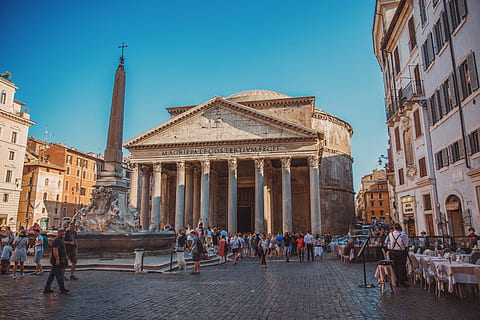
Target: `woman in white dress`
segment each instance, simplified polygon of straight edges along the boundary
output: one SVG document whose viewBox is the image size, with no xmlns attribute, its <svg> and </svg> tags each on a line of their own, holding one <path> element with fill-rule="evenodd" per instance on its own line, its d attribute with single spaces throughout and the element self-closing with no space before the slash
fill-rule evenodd
<svg viewBox="0 0 480 320">
<path fill-rule="evenodd" d="M 27 249 L 29 240 L 26 234 L 26 230 L 21 230 L 18 237 L 13 241 L 13 244 L 15 249 L 12 255 L 11 260 L 14 264 L 13 271 L 13 279 L 16 279 L 16 272 L 18 267 L 20 266 L 20 277 L 23 278 L 24 276 L 24 263 L 27 258 Z"/>
</svg>

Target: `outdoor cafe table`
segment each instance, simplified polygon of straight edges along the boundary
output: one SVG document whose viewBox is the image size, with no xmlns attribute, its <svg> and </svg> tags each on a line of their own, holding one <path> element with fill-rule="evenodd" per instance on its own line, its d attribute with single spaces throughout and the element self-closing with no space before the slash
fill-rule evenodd
<svg viewBox="0 0 480 320">
<path fill-rule="evenodd" d="M 478 268 L 478 265 L 467 263 L 452 261 L 453 262 L 445 261 L 437 261 L 433 260 L 432 262 L 438 271 L 445 273 L 448 276 L 449 282 L 448 290 L 451 294 L 454 290 L 454 286 L 456 283 L 469 284 L 476 284 L 478 283 L 475 277 L 475 268 Z"/>
</svg>

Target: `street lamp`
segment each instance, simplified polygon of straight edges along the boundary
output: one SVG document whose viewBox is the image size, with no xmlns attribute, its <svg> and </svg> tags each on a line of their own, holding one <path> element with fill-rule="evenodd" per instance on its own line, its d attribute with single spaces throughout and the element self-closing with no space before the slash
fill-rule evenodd
<svg viewBox="0 0 480 320">
<path fill-rule="evenodd" d="M 378 164 L 380 167 L 383 163 L 384 160 L 386 164 L 387 162 L 388 164 L 388 157 L 382 154 L 382 155 L 379 156 L 378 160 Z"/>
</svg>

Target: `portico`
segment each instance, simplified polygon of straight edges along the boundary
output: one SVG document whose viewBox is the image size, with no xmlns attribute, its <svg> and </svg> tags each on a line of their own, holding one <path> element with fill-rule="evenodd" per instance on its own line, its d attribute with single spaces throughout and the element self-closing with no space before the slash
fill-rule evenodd
<svg viewBox="0 0 480 320">
<path fill-rule="evenodd" d="M 132 176 L 131 186 L 137 186 L 136 178 L 140 178 L 141 202 L 130 199 L 131 205 L 140 209 L 142 229 L 158 229 L 167 224 L 174 224 L 177 231 L 188 224 L 196 226 L 201 220 L 205 226 L 222 226 L 233 232 L 294 232 L 311 230 L 314 234 L 322 232 L 322 218 L 320 190 L 321 186 L 320 167 L 324 144 L 323 133 L 298 123 L 298 119 L 290 121 L 239 103 L 229 98 L 216 97 L 196 106 L 169 108 L 172 118 L 156 127 L 128 141 L 124 145 L 131 153 L 131 161 L 137 169 Z M 308 120 L 314 109 L 310 99 L 285 97 L 290 101 L 303 105 L 290 109 Z M 139 195 L 135 187 L 130 196 Z"/>
</svg>

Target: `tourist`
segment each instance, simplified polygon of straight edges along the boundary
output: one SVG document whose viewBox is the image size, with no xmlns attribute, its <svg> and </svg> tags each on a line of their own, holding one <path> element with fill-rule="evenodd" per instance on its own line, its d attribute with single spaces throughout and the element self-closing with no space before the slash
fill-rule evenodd
<svg viewBox="0 0 480 320">
<path fill-rule="evenodd" d="M 310 257 L 313 262 L 314 260 L 314 242 L 315 240 L 312 234 L 310 234 L 310 231 L 307 231 L 307 233 L 304 237 L 304 241 L 306 246 L 307 256 L 307 261 L 310 261 Z"/>
<path fill-rule="evenodd" d="M 13 251 L 13 247 L 12 247 L 10 239 L 8 237 L 3 239 L 2 238 L 2 242 L 3 248 L 1 258 L 1 274 L 4 275 L 8 275 L 10 270 L 10 259 L 12 255 Z"/>
<path fill-rule="evenodd" d="M 222 235 L 220 240 L 219 243 L 218 251 L 218 255 L 220 258 L 220 264 L 223 264 L 227 262 L 227 243 L 225 235 Z"/>
<path fill-rule="evenodd" d="M 400 287 L 409 287 L 407 280 L 407 274 L 406 265 L 408 244 L 408 237 L 406 233 L 402 231 L 401 224 L 395 223 L 393 227 L 394 229 L 388 236 L 386 241 L 390 259 L 393 261 L 393 266 L 394 270 L 397 280 L 397 285 Z"/>
<path fill-rule="evenodd" d="M 320 256 L 321 258 L 323 253 L 322 240 L 319 234 L 317 234 L 316 237 L 314 245 L 315 247 L 315 256 Z"/>
<path fill-rule="evenodd" d="M 425 231 L 423 231 L 422 230 L 421 235 L 419 238 L 419 243 L 420 253 L 421 253 L 428 248 L 428 238 Z"/>
<path fill-rule="evenodd" d="M 218 232 L 216 228 L 215 227 L 212 231 L 212 243 L 214 250 L 214 252 L 217 252 L 218 250 L 219 240 L 219 236 Z"/>
<path fill-rule="evenodd" d="M 70 223 L 69 226 L 69 230 L 66 231 L 65 236 L 64 242 L 65 244 L 67 256 L 71 263 L 71 271 L 70 280 L 78 280 L 78 277 L 75 276 L 75 271 L 77 263 L 78 257 L 77 239 L 77 235 L 76 228 L 74 223 Z"/>
<path fill-rule="evenodd" d="M 472 249 L 473 248 L 476 246 L 478 247 L 479 236 L 475 233 L 475 229 L 472 227 L 471 226 L 468 230 L 469 232 L 467 240 L 467 244 L 468 248 Z"/>
<path fill-rule="evenodd" d="M 211 247 L 212 245 L 212 231 L 210 227 L 211 226 L 207 226 L 206 232 L 205 236 L 206 234 L 206 241 L 207 247 Z"/>
<path fill-rule="evenodd" d="M 192 231 L 193 241 L 193 242 L 190 248 L 192 253 L 192 259 L 194 262 L 194 267 L 193 272 L 190 273 L 193 275 L 199 275 L 200 273 L 200 263 L 201 255 L 203 252 L 203 246 L 202 242 L 198 236 L 193 232 Z"/>
<path fill-rule="evenodd" d="M 291 237 L 291 256 L 296 256 L 297 254 L 297 235 L 295 234 L 293 234 L 289 237 Z"/>
<path fill-rule="evenodd" d="M 290 237 L 289 232 L 286 232 L 282 240 L 283 242 L 283 249 L 285 254 L 286 262 L 289 262 L 289 260 L 291 252 L 291 246 L 292 242 Z"/>
<path fill-rule="evenodd" d="M 283 237 L 282 233 L 278 233 L 278 234 L 275 239 L 276 241 L 276 245 L 277 255 L 280 259 L 283 255 L 283 241 L 284 237 Z"/>
<path fill-rule="evenodd" d="M 41 230 L 37 229 L 34 231 L 35 237 L 35 242 L 34 246 L 35 252 L 35 260 L 34 260 L 36 265 L 35 272 L 34 274 L 39 275 L 43 272 L 42 268 L 41 261 L 44 251 L 44 239 L 42 235 L 40 235 L 40 231 Z"/>
<path fill-rule="evenodd" d="M 17 269 L 20 268 L 20 277 L 23 278 L 25 274 L 24 273 L 24 263 L 27 258 L 27 249 L 29 241 L 28 237 L 26 236 L 26 232 L 23 228 L 19 233 L 18 237 L 13 241 L 13 246 L 15 249 L 12 255 L 11 260 L 14 264 L 13 271 L 13 279 L 16 279 Z"/>
<path fill-rule="evenodd" d="M 50 293 L 55 292 L 51 289 L 51 285 L 55 277 L 62 294 L 65 294 L 69 292 L 69 290 L 65 288 L 64 281 L 64 269 L 68 266 L 66 247 L 64 242 L 65 230 L 61 227 L 57 232 L 57 236 L 52 244 L 52 251 L 50 259 L 52 266 L 43 293 Z"/>
<path fill-rule="evenodd" d="M 183 229 L 178 232 L 177 241 L 177 247 L 182 250 L 185 250 L 185 247 L 187 242 L 187 238 L 184 233 L 184 231 Z"/>
<path fill-rule="evenodd" d="M 265 234 L 261 234 L 258 236 L 259 240 L 259 248 L 258 248 L 260 259 L 261 257 L 261 266 L 262 268 L 266 268 L 267 267 L 266 258 L 269 248 L 270 240 Z"/>
<path fill-rule="evenodd" d="M 297 233 L 296 236 L 297 247 L 297 251 L 299 258 L 300 262 L 304 262 L 304 238 L 302 234 Z"/>
<path fill-rule="evenodd" d="M 233 253 L 233 258 L 234 264 L 235 266 L 237 262 L 237 258 L 239 254 L 239 252 L 241 248 L 241 244 L 237 235 L 236 234 L 233 238 L 233 239 L 231 242 L 231 249 Z"/>
<path fill-rule="evenodd" d="M 255 258 L 257 253 L 257 249 L 256 245 L 257 241 L 256 240 L 256 236 L 255 234 L 251 234 L 249 238 L 249 248 L 250 246 L 249 257 L 251 258 Z"/>
</svg>

